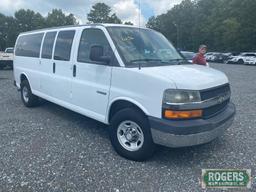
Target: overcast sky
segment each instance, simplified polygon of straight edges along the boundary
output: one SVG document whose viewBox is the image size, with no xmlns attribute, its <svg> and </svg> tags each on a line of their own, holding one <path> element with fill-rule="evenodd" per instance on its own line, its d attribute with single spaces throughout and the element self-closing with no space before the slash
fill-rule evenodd
<svg viewBox="0 0 256 192">
<path fill-rule="evenodd" d="M 22 8 L 27 9 L 31 9 L 37 12 L 39 12 L 44 16 L 46 16 L 48 12 L 55 8 L 62 9 L 66 13 L 73 13 L 81 24 L 88 22 L 86 18 L 93 4 L 100 2 L 103 2 L 110 6 L 112 9 L 122 21 L 130 21 L 137 25 L 139 24 L 139 1 L 141 1 L 141 18 L 140 16 L 141 25 L 144 25 L 149 17 L 154 15 L 158 15 L 165 12 L 176 4 L 180 3 L 183 0 L 101 0 L 103 1 L 95 0 L 1 0 L 0 13 L 7 15 L 13 15 L 15 11 Z"/>
</svg>

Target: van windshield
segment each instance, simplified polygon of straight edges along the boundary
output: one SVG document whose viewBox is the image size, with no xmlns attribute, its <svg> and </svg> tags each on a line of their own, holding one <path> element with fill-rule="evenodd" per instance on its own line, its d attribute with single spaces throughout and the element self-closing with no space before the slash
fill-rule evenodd
<svg viewBox="0 0 256 192">
<path fill-rule="evenodd" d="M 167 39 L 161 34 L 155 31 L 149 29 L 145 29 L 129 27 L 107 27 L 108 30 L 120 55 L 124 61 L 126 66 L 129 67 L 140 64 L 142 66 L 148 66 L 169 65 L 182 64 L 187 62 L 182 57 Z"/>
</svg>

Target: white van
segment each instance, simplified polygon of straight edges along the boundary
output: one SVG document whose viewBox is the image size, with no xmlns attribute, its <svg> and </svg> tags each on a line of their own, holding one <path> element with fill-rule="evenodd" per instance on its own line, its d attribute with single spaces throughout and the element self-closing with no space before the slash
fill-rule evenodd
<svg viewBox="0 0 256 192">
<path fill-rule="evenodd" d="M 14 69 L 15 84 L 21 92 L 21 98 L 26 107 L 36 106 L 40 97 L 108 125 L 112 145 L 119 154 L 129 159 L 140 161 L 149 158 L 153 153 L 157 144 L 172 147 L 180 147 L 196 145 L 206 143 L 221 135 L 232 123 L 235 112 L 235 106 L 230 101 L 231 93 L 228 78 L 221 72 L 204 66 L 189 64 L 163 35 L 153 30 L 149 29 L 123 25 L 105 24 L 87 25 L 44 29 L 20 34 L 17 40 L 15 48 Z"/>
</svg>

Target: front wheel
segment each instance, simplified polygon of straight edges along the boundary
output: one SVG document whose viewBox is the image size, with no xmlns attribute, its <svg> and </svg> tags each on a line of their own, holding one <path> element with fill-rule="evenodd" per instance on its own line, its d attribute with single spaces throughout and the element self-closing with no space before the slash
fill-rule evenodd
<svg viewBox="0 0 256 192">
<path fill-rule="evenodd" d="M 152 156 L 155 150 L 155 145 L 153 142 L 148 121 L 145 115 L 136 109 L 131 108 L 127 108 L 120 111 L 115 114 L 110 123 L 110 136 L 111 142 L 114 148 L 118 154 L 128 159 L 136 161 L 142 161 L 147 159 Z"/>
</svg>

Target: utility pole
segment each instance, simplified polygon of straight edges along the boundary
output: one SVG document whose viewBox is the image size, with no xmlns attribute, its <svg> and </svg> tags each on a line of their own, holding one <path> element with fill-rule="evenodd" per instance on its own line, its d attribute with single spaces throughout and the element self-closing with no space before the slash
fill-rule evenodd
<svg viewBox="0 0 256 192">
<path fill-rule="evenodd" d="M 176 48 L 179 49 L 179 28 L 178 24 L 174 23 L 173 24 L 176 28 Z"/>
</svg>

